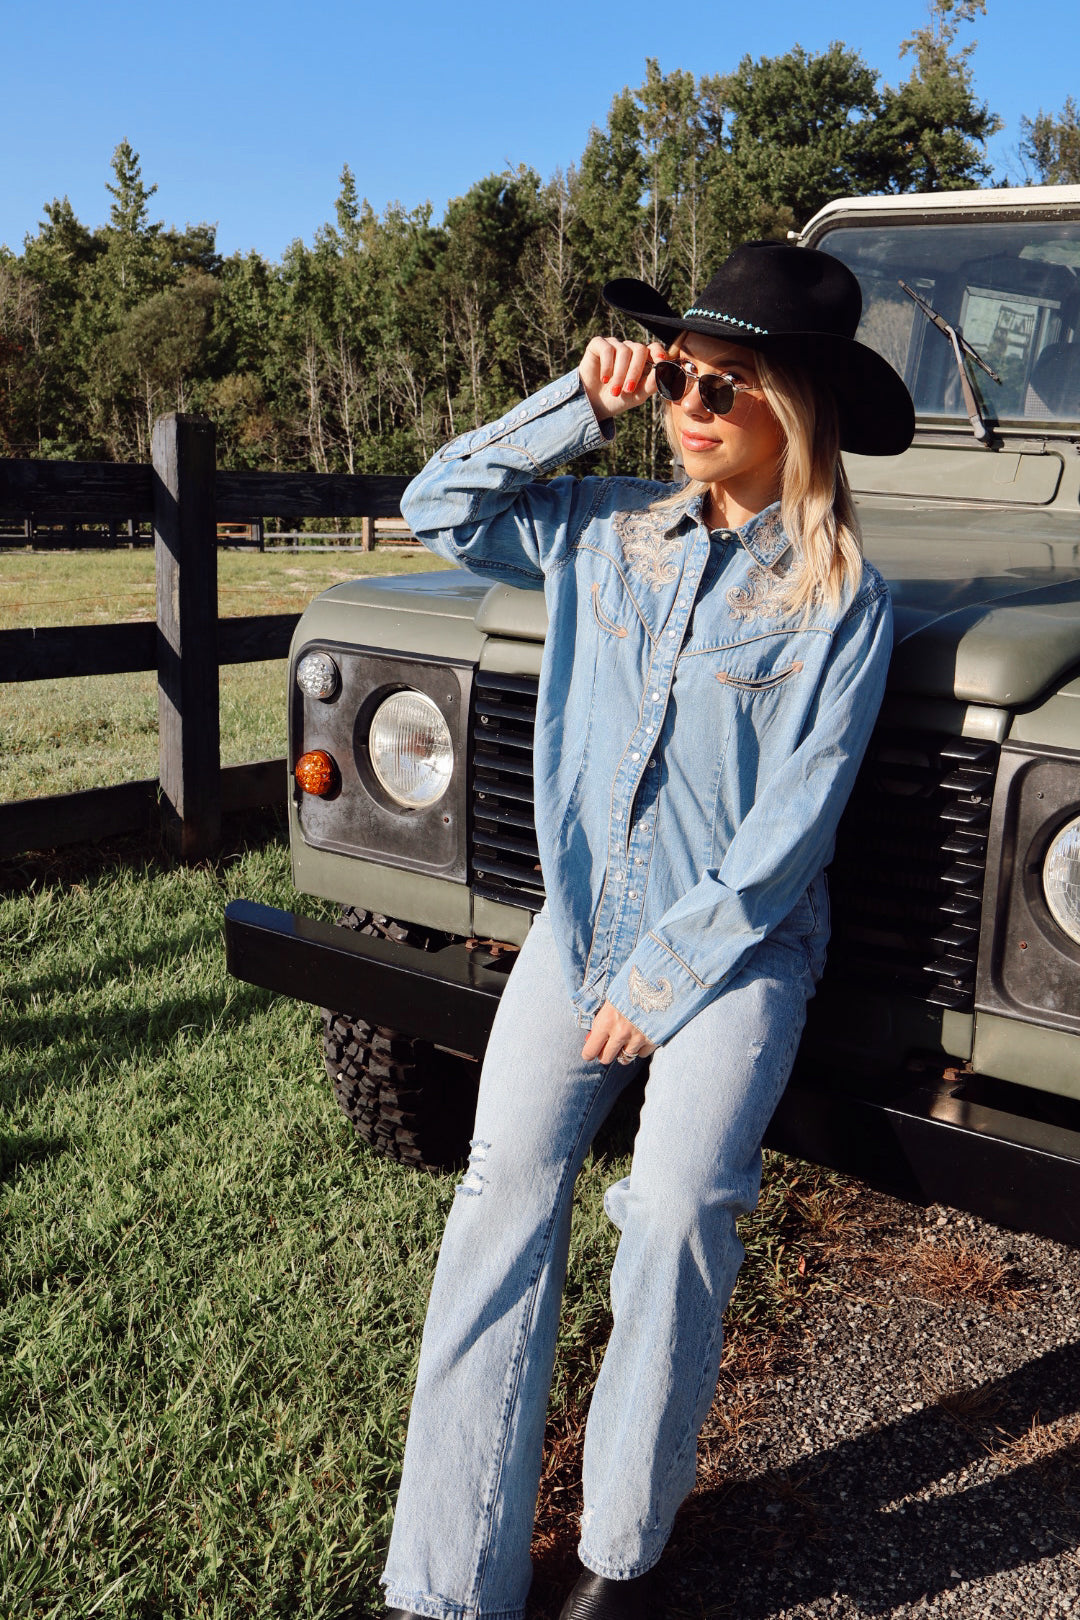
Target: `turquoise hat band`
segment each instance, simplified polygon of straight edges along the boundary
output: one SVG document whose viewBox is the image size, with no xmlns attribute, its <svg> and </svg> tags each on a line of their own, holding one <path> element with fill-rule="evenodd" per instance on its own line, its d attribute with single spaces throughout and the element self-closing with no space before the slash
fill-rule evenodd
<svg viewBox="0 0 1080 1620">
<path fill-rule="evenodd" d="M 768 335 L 768 329 L 724 312 L 700 306 L 694 306 L 684 312 L 683 319 L 698 318 L 705 318 L 761 335 Z"/>
</svg>

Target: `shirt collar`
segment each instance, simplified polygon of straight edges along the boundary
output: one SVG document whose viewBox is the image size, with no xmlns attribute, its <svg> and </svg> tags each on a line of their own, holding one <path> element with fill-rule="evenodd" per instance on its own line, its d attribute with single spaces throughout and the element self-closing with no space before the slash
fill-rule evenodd
<svg viewBox="0 0 1080 1620">
<path fill-rule="evenodd" d="M 763 508 L 733 533 L 755 560 L 764 567 L 771 567 L 793 543 L 783 529 L 780 517 L 780 501 Z M 685 505 L 673 509 L 671 520 L 664 531 L 669 533 L 685 521 L 701 522 L 705 497 L 702 492 L 686 500 Z"/>
</svg>

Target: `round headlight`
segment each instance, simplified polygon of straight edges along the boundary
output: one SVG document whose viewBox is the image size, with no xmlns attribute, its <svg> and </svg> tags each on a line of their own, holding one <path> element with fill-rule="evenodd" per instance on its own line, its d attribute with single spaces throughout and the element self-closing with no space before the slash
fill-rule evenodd
<svg viewBox="0 0 1080 1620">
<path fill-rule="evenodd" d="M 296 667 L 296 681 L 301 690 L 307 695 L 315 699 L 327 701 L 337 693 L 340 685 L 340 676 L 336 663 L 327 653 L 311 652 L 304 655 Z"/>
<path fill-rule="evenodd" d="M 1059 926 L 1074 941 L 1080 944 L 1080 816 L 1065 825 L 1056 836 L 1048 849 L 1043 866 L 1043 888 L 1049 910 Z"/>
<path fill-rule="evenodd" d="M 454 758 L 451 734 L 440 710 L 430 698 L 414 689 L 394 693 L 383 702 L 374 714 L 369 731 L 368 746 L 372 768 L 380 784 L 395 802 L 407 807 L 428 807 L 438 802 L 447 790 L 453 770 Z"/>
</svg>

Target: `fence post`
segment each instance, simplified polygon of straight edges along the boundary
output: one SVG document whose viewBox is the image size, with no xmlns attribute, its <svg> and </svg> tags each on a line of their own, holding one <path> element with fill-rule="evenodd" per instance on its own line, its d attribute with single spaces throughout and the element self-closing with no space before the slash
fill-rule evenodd
<svg viewBox="0 0 1080 1620">
<path fill-rule="evenodd" d="M 165 833 L 170 846 L 183 860 L 196 860 L 213 853 L 219 844 L 221 815 L 214 426 L 206 419 L 172 412 L 155 422 L 152 437 L 157 605 L 159 772 Z"/>
<path fill-rule="evenodd" d="M 362 516 L 361 521 L 361 549 L 364 553 L 374 551 L 375 543 L 374 518 L 368 516 Z"/>
</svg>

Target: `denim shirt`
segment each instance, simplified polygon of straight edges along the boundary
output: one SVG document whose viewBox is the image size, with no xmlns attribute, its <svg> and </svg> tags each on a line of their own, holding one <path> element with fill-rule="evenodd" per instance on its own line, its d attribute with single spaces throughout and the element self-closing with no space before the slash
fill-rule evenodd
<svg viewBox="0 0 1080 1620">
<path fill-rule="evenodd" d="M 869 563 L 838 611 L 818 606 L 807 617 L 785 618 L 772 598 L 790 548 L 774 504 L 736 531 L 707 531 L 700 499 L 654 511 L 673 486 L 621 477 L 537 478 L 611 438 L 613 423 L 598 424 L 576 371 L 550 384 L 494 423 L 458 437 L 438 452 L 407 489 L 401 511 L 424 544 L 485 580 L 545 589 L 549 623 L 542 664 L 534 745 L 536 827 L 549 907 L 573 1007 L 584 1026 L 607 999 L 658 1046 L 724 989 L 767 935 L 801 946 L 814 977 L 820 972 L 828 926 L 823 869 L 882 699 L 892 641 L 891 608 L 886 583 Z"/>
</svg>

